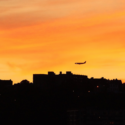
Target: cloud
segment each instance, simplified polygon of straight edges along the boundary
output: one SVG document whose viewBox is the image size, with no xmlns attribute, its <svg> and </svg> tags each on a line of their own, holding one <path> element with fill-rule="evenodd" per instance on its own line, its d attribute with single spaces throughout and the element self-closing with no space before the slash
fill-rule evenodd
<svg viewBox="0 0 125 125">
<path fill-rule="evenodd" d="M 8 62 L 7 63 L 8 68 L 9 67 L 11 71 L 18 72 L 19 70 L 19 73 L 22 69 L 23 65 L 16 64 Z"/>
<path fill-rule="evenodd" d="M 68 0 L 63 0 L 59 1 L 55 0 L 37 0 L 33 1 L 25 0 L 27 1 L 21 0 L 23 1 L 15 0 L 10 0 L 8 1 L 0 1 L 0 29 L 14 28 L 26 26 L 44 22 L 57 19 L 62 18 L 69 16 L 80 17 L 85 17 L 97 14 L 101 14 L 106 13 L 104 14 L 115 12 L 119 10 L 123 10 L 125 3 L 121 0 L 117 0 L 113 1 L 113 0 L 108 1 L 102 0 L 93 0 L 95 1 L 89 0 L 88 1 L 82 0 L 77 0 L 79 1 L 73 0 L 74 1 Z"/>
<path fill-rule="evenodd" d="M 90 75 L 95 74 L 100 75 L 105 74 L 108 78 L 111 72 L 113 77 L 114 71 L 111 67 L 119 66 L 115 69 L 119 74 L 120 78 L 121 72 L 124 68 L 124 60 L 123 60 L 125 53 L 125 42 L 124 44 L 125 38 L 124 36 L 125 32 L 125 16 L 125 1 L 121 0 L 68 0 L 31 0 L 33 1 L 25 0 L 5 0 L 0 2 L 0 41 L 2 41 L 0 44 L 0 63 L 6 65 L 0 65 L 3 67 L 2 71 L 6 71 L 13 74 L 13 79 L 18 79 L 18 77 L 22 78 L 25 74 L 31 81 L 32 74 L 37 72 L 41 73 L 45 73 L 49 70 L 53 70 L 57 72 L 61 70 L 65 71 L 70 69 L 74 71 L 86 73 Z M 74 62 L 87 60 L 87 64 L 82 67 L 78 67 Z M 108 74 L 106 73 L 111 70 Z M 124 75 L 123 71 L 122 74 Z"/>
</svg>

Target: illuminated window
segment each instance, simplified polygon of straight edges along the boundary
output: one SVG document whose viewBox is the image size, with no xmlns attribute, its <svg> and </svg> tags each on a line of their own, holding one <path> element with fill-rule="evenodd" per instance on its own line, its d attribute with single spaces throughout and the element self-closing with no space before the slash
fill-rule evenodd
<svg viewBox="0 0 125 125">
<path fill-rule="evenodd" d="M 99 88 L 99 86 L 96 87 Z"/>
<path fill-rule="evenodd" d="M 110 124 L 114 124 L 114 122 L 110 122 Z"/>
<path fill-rule="evenodd" d="M 90 92 L 89 90 L 88 92 Z"/>
</svg>

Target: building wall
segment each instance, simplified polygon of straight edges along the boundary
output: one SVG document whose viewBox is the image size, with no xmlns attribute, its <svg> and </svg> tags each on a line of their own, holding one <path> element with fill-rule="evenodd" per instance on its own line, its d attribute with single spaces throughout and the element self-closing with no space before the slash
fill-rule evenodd
<svg viewBox="0 0 125 125">
<path fill-rule="evenodd" d="M 124 125 L 125 123 L 125 119 L 124 121 L 125 115 L 124 110 L 92 110 L 86 109 L 88 110 L 67 110 L 68 125 L 99 125 L 97 124 L 104 125 L 112 125 L 110 124 L 119 125 Z"/>
<path fill-rule="evenodd" d="M 12 82 L 13 84 L 12 80 L 0 80 L 0 86 L 12 86 Z"/>
</svg>

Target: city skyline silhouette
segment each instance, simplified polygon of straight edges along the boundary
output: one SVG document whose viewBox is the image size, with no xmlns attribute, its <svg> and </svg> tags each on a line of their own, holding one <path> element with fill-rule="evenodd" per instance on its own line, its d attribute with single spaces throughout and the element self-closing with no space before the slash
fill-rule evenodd
<svg viewBox="0 0 125 125">
<path fill-rule="evenodd" d="M 96 78 L 98 77 L 92 77 L 94 76 L 88 77 L 87 75 L 83 74 L 74 74 L 74 73 L 70 71 L 67 71 L 64 73 L 63 74 L 61 70 L 59 74 L 58 72 L 58 74 L 53 71 L 49 71 L 45 74 L 43 73 L 37 73 L 36 74 L 40 75 L 44 74 L 42 75 L 48 75 L 49 73 L 50 72 L 54 73 L 55 77 L 56 76 L 60 75 L 60 73 L 64 75 L 68 74 L 67 73 L 67 72 L 71 72 L 72 74 L 72 75 L 85 76 L 89 79 L 99 79 L 103 78 L 109 80 L 117 80 L 115 79 L 120 80 L 121 80 L 121 81 L 123 85 L 125 83 L 123 82 L 122 81 L 122 80 L 117 78 L 117 77 L 112 79 L 106 78 L 102 76 L 103 77 Z M 16 84 L 21 83 L 22 80 L 27 80 L 31 83 L 33 83 L 33 78 L 32 76 L 32 81 L 29 80 L 24 78 L 20 81 L 19 82 L 15 82 L 11 79 L 0 79 L 2 82 L 2 80 L 7 81 L 9 80 L 12 81 L 12 85 Z M 34 74 L 35 74 L 35 73 L 34 73 Z"/>
<path fill-rule="evenodd" d="M 27 79 L 23 79 L 20 83 L 12 85 L 12 80 L 0 80 L 0 106 L 1 124 L 5 124 L 7 125 L 11 124 L 15 125 L 18 124 L 22 125 L 22 124 L 26 125 L 28 123 L 32 125 L 42 124 L 47 125 L 47 124 L 64 125 L 73 125 L 77 123 L 78 125 L 85 124 L 89 124 L 93 125 L 99 123 L 105 125 L 105 123 L 109 124 L 116 124 L 123 125 L 125 122 L 124 117 L 125 119 L 125 101 L 124 97 L 125 93 L 125 84 L 122 84 L 121 80 L 116 79 L 112 80 L 106 79 L 103 77 L 99 79 L 89 78 L 85 75 L 74 74 L 68 70 L 64 75 L 61 71 L 57 76 L 53 71 L 49 71 L 48 74 L 33 74 L 33 83 L 30 83 Z"/>
<path fill-rule="evenodd" d="M 44 73 L 36 73 L 36 74 L 42 75 L 43 74 L 43 75 L 48 75 L 49 72 L 53 72 L 56 76 L 60 75 L 60 73 L 64 75 L 66 75 L 67 74 L 67 72 L 71 72 L 72 73 L 72 75 L 78 75 L 78 76 L 87 76 L 88 79 L 92 79 L 93 78 L 93 79 L 100 79 L 103 78 L 108 80 L 116 80 L 116 79 L 121 80 L 122 84 L 124 84 L 125 82 L 122 82 L 122 80 L 121 79 L 118 79 L 117 77 L 116 78 L 110 79 L 109 78 L 106 78 L 102 76 L 102 77 L 98 77 L 98 78 L 97 77 L 93 77 L 93 76 L 89 77 L 87 75 L 84 74 L 74 74 L 73 72 L 70 71 L 67 71 L 65 73 L 62 73 L 62 71 L 60 71 L 60 73 L 57 74 L 57 73 L 55 73 L 54 71 L 48 71 L 47 73 L 44 74 Z M 11 78 L 10 79 L 0 79 L 2 81 L 2 80 L 5 80 L 6 81 L 7 80 L 8 81 L 8 80 L 11 80 L 12 81 L 12 85 L 17 84 L 17 83 L 21 83 L 22 80 L 28 80 L 30 83 L 33 83 L 33 77 L 32 77 L 32 81 L 29 80 L 28 79 L 24 78 L 19 81 L 19 82 L 15 82 Z M 34 73 L 35 74 L 35 73 Z"/>
</svg>

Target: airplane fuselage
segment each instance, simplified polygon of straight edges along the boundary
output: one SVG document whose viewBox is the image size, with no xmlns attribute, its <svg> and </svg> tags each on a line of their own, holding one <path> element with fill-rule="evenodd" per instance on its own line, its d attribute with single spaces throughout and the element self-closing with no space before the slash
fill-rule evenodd
<svg viewBox="0 0 125 125">
<path fill-rule="evenodd" d="M 78 65 L 82 64 L 85 64 L 86 62 L 86 61 L 82 63 L 74 63 L 76 64 L 80 64 Z"/>
</svg>

